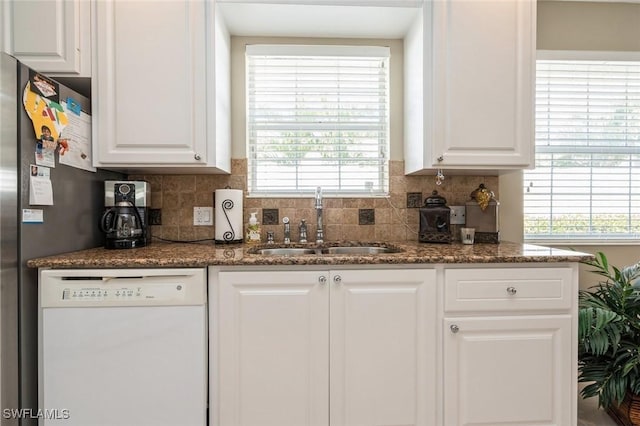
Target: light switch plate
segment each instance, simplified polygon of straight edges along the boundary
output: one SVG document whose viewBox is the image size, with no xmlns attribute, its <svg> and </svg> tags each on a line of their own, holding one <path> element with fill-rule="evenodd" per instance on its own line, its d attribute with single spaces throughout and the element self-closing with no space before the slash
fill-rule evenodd
<svg viewBox="0 0 640 426">
<path fill-rule="evenodd" d="M 461 225 L 465 224 L 466 220 L 466 210 L 465 206 L 450 206 L 450 224 L 455 225 Z"/>
<path fill-rule="evenodd" d="M 193 220 L 193 226 L 209 226 L 213 225 L 213 207 L 194 207 Z"/>
</svg>

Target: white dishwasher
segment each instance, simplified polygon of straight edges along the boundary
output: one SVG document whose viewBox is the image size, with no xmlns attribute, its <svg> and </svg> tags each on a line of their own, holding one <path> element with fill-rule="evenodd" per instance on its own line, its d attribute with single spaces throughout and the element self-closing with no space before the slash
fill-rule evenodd
<svg viewBox="0 0 640 426">
<path fill-rule="evenodd" d="M 133 269 L 41 270 L 39 284 L 39 412 L 39 425 L 118 426 L 185 426 L 206 425 L 207 382 L 206 269 Z"/>
</svg>

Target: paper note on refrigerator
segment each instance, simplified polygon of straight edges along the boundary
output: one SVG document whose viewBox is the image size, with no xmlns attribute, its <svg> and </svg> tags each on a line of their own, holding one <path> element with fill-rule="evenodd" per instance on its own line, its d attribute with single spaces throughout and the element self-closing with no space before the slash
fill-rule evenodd
<svg viewBox="0 0 640 426">
<path fill-rule="evenodd" d="M 53 205 L 53 193 L 51 180 L 48 177 L 32 176 L 30 177 L 29 200 L 29 205 Z"/>
<path fill-rule="evenodd" d="M 23 209 L 22 212 L 23 213 L 22 218 L 22 222 L 25 223 L 43 223 L 43 210 L 39 209 Z"/>
<path fill-rule="evenodd" d="M 91 116 L 81 111 L 77 114 L 71 109 L 74 103 L 62 102 L 61 105 L 66 114 L 67 124 L 62 131 L 61 136 L 58 140 L 59 152 L 58 163 L 70 166 L 93 172 L 98 171 L 92 165 L 91 126 Z"/>
</svg>

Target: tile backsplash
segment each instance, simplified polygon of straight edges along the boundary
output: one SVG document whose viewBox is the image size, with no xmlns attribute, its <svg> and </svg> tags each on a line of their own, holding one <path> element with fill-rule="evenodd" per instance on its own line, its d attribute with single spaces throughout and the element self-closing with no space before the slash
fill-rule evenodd
<svg viewBox="0 0 640 426">
<path fill-rule="evenodd" d="M 464 205 L 472 191 L 482 182 L 499 197 L 498 176 L 457 176 L 445 174 L 445 180 L 439 187 L 435 183 L 435 175 L 404 176 L 404 161 L 390 161 L 390 196 L 386 198 L 324 198 L 324 223 L 325 241 L 347 240 L 390 241 L 417 241 L 419 224 L 418 209 L 434 189 L 447 199 L 447 205 Z M 247 159 L 233 159 L 231 175 L 131 175 L 129 179 L 142 179 L 151 183 L 151 206 L 156 216 L 160 216 L 161 225 L 152 225 L 151 231 L 153 236 L 171 240 L 184 241 L 215 238 L 214 226 L 193 226 L 193 207 L 214 206 L 214 190 L 228 187 L 235 189 L 247 190 Z M 298 225 L 303 218 L 307 220 L 309 241 L 314 241 L 316 231 L 314 201 L 313 196 L 306 198 L 244 198 L 244 210 L 245 225 L 252 211 L 256 211 L 262 226 L 264 242 L 267 231 L 274 231 L 276 242 L 283 240 L 282 217 L 289 217 L 292 224 L 292 241 L 298 241 Z M 278 224 L 263 224 L 263 218 L 269 223 L 274 221 L 274 216 Z"/>
</svg>

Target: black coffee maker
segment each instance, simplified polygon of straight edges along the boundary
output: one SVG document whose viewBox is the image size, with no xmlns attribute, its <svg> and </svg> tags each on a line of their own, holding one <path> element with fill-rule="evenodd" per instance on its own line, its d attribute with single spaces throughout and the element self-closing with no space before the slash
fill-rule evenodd
<svg viewBox="0 0 640 426">
<path fill-rule="evenodd" d="M 148 225 L 150 201 L 150 187 L 147 181 L 119 181 L 107 180 L 105 184 L 105 211 L 100 221 L 100 228 L 106 234 L 105 249 L 120 249 L 142 247 L 150 243 L 150 230 Z"/>
</svg>

